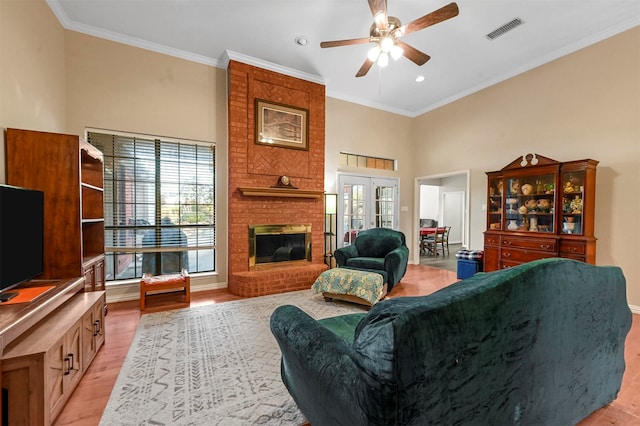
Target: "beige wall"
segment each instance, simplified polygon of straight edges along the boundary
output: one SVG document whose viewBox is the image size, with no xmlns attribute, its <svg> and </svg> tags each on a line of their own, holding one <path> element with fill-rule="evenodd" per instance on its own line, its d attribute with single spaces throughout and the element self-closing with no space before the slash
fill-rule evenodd
<svg viewBox="0 0 640 426">
<path fill-rule="evenodd" d="M 411 118 L 327 97 L 326 106 L 325 175 L 325 192 L 336 192 L 337 173 L 343 173 L 400 178 L 400 205 L 408 207 L 406 212 L 400 211 L 400 228 L 407 236 L 411 235 L 412 215 L 413 195 L 412 152 L 410 143 L 412 122 Z M 344 152 L 397 160 L 398 172 L 372 171 L 368 169 L 339 167 L 339 152 Z"/>
<path fill-rule="evenodd" d="M 51 10 L 43 0 L 1 0 L 0 5 L 0 128 L 18 128 L 64 132 L 66 120 L 64 43 L 64 30 Z M 0 139 L 2 148 L 0 152 L 0 182 L 5 182 L 4 146 L 4 132 L 1 132 Z"/>
<path fill-rule="evenodd" d="M 471 170 L 471 248 L 481 248 L 486 215 L 482 208 L 486 191 L 486 171 L 498 170 L 525 153 L 536 153 L 561 161 L 591 158 L 600 161 L 597 172 L 595 234 L 597 238 L 597 264 L 621 266 L 627 279 L 628 295 L 631 305 L 640 306 L 640 267 L 636 246 L 640 239 L 640 223 L 637 219 L 640 211 L 640 38 L 640 28 L 635 28 L 416 118 L 414 122 L 413 147 L 413 174 L 419 177 L 467 168 Z"/>
<path fill-rule="evenodd" d="M 175 58 L 67 30 L 65 37 L 67 81 L 68 119 L 70 131 L 75 134 L 83 134 L 86 127 L 103 128 L 153 135 L 176 137 L 204 141 L 215 142 L 225 136 L 226 122 L 226 83 L 224 70 Z"/>
</svg>

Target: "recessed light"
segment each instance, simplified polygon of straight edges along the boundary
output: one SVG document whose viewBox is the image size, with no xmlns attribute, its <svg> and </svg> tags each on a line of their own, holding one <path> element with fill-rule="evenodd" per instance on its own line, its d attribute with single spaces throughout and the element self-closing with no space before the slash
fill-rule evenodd
<svg viewBox="0 0 640 426">
<path fill-rule="evenodd" d="M 308 39 L 304 36 L 297 36 L 295 39 L 295 43 L 301 46 L 306 46 L 308 43 Z"/>
<path fill-rule="evenodd" d="M 425 79 L 425 77 L 421 75 L 420 75 L 416 77 L 415 81 L 418 82 L 423 82 Z"/>
</svg>

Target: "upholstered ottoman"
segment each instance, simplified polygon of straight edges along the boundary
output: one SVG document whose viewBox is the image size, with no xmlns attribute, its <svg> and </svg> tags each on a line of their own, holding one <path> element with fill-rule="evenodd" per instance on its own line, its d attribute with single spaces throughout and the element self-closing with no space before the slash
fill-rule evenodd
<svg viewBox="0 0 640 426">
<path fill-rule="evenodd" d="M 386 274 L 384 271 L 376 272 L 341 267 L 327 270 L 321 273 L 312 286 L 313 291 L 317 294 L 321 293 L 327 301 L 335 299 L 356 303 L 368 306 L 372 306 L 384 297 L 387 292 Z"/>
<path fill-rule="evenodd" d="M 457 279 L 465 279 L 474 275 L 475 273 L 483 271 L 483 258 L 484 252 L 481 250 L 473 250 L 461 249 L 456 253 L 457 263 Z"/>
</svg>

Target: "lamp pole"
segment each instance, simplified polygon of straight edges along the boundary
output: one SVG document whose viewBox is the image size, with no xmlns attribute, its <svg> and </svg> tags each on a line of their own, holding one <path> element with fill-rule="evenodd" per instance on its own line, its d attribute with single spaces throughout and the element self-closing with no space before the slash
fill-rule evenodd
<svg viewBox="0 0 640 426">
<path fill-rule="evenodd" d="M 337 213 L 337 194 L 333 193 L 325 193 L 324 202 L 325 223 L 324 232 L 324 259 L 326 264 L 331 268 L 333 267 L 333 254 L 335 233 L 333 229 L 334 217 Z"/>
</svg>

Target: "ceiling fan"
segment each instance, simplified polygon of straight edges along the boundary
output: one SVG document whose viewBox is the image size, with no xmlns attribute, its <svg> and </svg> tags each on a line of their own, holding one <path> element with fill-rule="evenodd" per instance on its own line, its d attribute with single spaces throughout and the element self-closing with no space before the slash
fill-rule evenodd
<svg viewBox="0 0 640 426">
<path fill-rule="evenodd" d="M 395 60 L 403 56 L 420 66 L 429 60 L 430 56 L 420 51 L 399 39 L 403 36 L 418 31 L 458 15 L 459 11 L 456 3 L 451 3 L 437 10 L 412 21 L 403 26 L 398 18 L 387 15 L 387 7 L 386 0 L 367 0 L 374 18 L 374 22 L 371 27 L 369 37 L 353 39 L 330 41 L 325 41 L 320 43 L 321 48 L 335 47 L 368 43 L 377 43 L 368 53 L 367 58 L 357 73 L 355 77 L 364 77 L 375 62 L 381 67 L 387 66 L 390 56 Z"/>
</svg>

